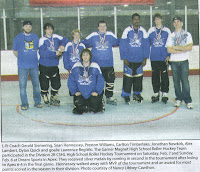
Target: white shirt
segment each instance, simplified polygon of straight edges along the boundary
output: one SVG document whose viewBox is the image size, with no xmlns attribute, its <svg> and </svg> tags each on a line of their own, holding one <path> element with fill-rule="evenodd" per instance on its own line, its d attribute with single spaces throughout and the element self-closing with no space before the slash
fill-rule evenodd
<svg viewBox="0 0 200 172">
<path fill-rule="evenodd" d="M 182 30 L 182 32 L 178 33 L 175 32 L 175 31 L 169 35 L 166 43 L 166 47 L 180 46 L 185 46 L 189 44 L 193 43 L 192 37 L 190 33 L 186 31 Z M 188 59 L 189 59 L 190 51 L 186 51 L 188 52 L 176 53 L 171 53 L 170 60 L 171 61 L 184 61 Z"/>
</svg>

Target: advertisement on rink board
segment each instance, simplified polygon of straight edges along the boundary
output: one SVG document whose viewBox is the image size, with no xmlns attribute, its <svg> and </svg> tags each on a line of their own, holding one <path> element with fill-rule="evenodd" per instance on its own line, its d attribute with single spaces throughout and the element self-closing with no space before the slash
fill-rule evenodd
<svg viewBox="0 0 200 172">
<path fill-rule="evenodd" d="M 123 5 L 127 4 L 132 5 L 146 5 L 155 4 L 155 0 L 44 0 L 30 0 L 30 5 L 35 6 L 84 6 L 101 5 Z"/>
</svg>

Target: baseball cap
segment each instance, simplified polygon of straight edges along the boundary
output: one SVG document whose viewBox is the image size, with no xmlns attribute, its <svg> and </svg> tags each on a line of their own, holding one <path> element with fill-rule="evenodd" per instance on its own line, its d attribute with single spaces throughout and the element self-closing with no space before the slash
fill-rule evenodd
<svg viewBox="0 0 200 172">
<path fill-rule="evenodd" d="M 182 22 L 182 21 L 181 17 L 174 17 L 173 19 L 173 23 L 175 20 L 178 20 Z"/>
<path fill-rule="evenodd" d="M 30 21 L 24 21 L 23 23 L 23 27 L 25 25 L 31 25 L 32 27 L 32 22 Z"/>
</svg>

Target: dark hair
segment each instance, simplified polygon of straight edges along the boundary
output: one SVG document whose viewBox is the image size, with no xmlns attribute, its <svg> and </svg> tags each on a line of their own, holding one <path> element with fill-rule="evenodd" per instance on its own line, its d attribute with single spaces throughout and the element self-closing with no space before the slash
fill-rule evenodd
<svg viewBox="0 0 200 172">
<path fill-rule="evenodd" d="M 162 17 L 161 14 L 157 13 L 156 13 L 153 18 L 153 21 L 155 21 L 155 18 L 160 18 L 162 21 Z"/>
<path fill-rule="evenodd" d="M 82 57 L 83 53 L 87 53 L 85 52 L 89 53 L 90 57 L 90 62 L 92 57 L 92 52 L 88 49 L 86 48 L 82 50 L 80 54 L 80 58 L 82 62 L 83 61 Z"/>
<path fill-rule="evenodd" d="M 137 16 L 140 18 L 140 15 L 138 13 L 135 13 L 132 15 L 132 19 Z"/>
<path fill-rule="evenodd" d="M 46 27 L 51 27 L 54 31 L 54 27 L 52 23 L 45 23 L 44 27 L 42 28 L 45 30 L 48 28 Z"/>
<path fill-rule="evenodd" d="M 98 28 L 100 23 L 105 23 L 107 27 L 107 23 L 103 20 L 102 20 L 98 22 Z"/>
</svg>

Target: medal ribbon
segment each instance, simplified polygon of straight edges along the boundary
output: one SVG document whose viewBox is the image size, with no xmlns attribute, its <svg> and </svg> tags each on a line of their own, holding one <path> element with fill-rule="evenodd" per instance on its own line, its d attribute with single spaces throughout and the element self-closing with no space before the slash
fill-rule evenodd
<svg viewBox="0 0 200 172">
<path fill-rule="evenodd" d="M 157 30 L 155 26 L 155 29 L 156 39 L 159 40 L 160 38 L 163 27 L 163 25 L 160 30 L 159 34 L 157 34 Z M 158 35 L 158 36 L 157 37 L 157 35 Z"/>
<path fill-rule="evenodd" d="M 79 45 L 79 42 L 78 42 L 76 47 L 74 51 L 74 43 L 75 45 L 74 41 L 72 41 L 72 45 L 73 55 L 75 55 Z"/>
<path fill-rule="evenodd" d="M 181 30 L 180 37 L 178 39 L 178 36 L 176 32 L 175 33 L 176 38 L 178 45 L 179 45 L 182 39 L 183 34 L 183 30 Z"/>
<path fill-rule="evenodd" d="M 106 36 L 106 32 L 103 39 L 100 34 L 101 33 L 97 33 L 99 34 L 101 44 L 104 45 L 105 40 Z"/>
<path fill-rule="evenodd" d="M 86 69 L 84 65 L 83 65 L 85 76 L 86 74 L 86 78 L 88 78 L 89 67 L 90 65 L 88 67 L 88 72 Z"/>
<path fill-rule="evenodd" d="M 47 36 L 46 34 L 46 38 L 49 40 L 51 48 L 54 50 L 55 48 L 54 49 L 54 45 L 53 34 L 52 36 L 52 40 L 50 40 Z"/>
<path fill-rule="evenodd" d="M 138 28 L 138 32 L 136 34 L 135 28 L 133 26 L 132 24 L 132 28 L 134 32 L 137 36 L 136 36 L 138 40 L 139 34 L 139 26 Z"/>
</svg>

